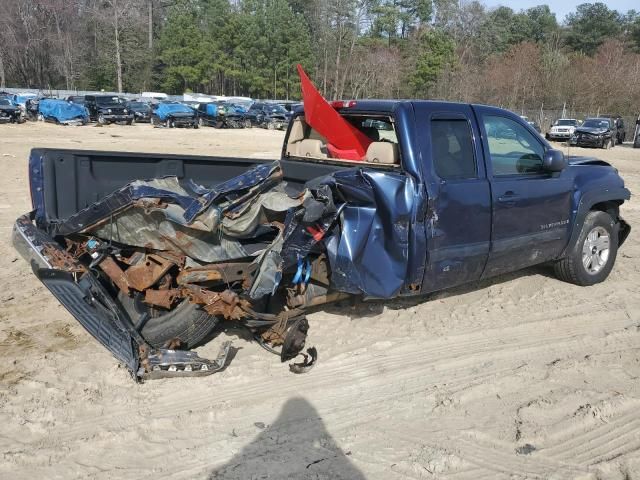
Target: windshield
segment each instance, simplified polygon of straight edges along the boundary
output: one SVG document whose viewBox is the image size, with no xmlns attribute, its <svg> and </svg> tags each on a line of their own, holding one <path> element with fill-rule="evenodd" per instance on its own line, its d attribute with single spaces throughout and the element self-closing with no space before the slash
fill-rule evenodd
<svg viewBox="0 0 640 480">
<path fill-rule="evenodd" d="M 555 125 L 560 126 L 577 126 L 577 122 L 576 120 L 568 119 L 561 119 L 556 121 Z"/>
<path fill-rule="evenodd" d="M 130 102 L 129 105 L 130 108 L 139 109 L 147 109 L 149 108 L 148 104 L 147 104 L 143 102 Z"/>
<path fill-rule="evenodd" d="M 115 96 L 113 97 L 96 97 L 96 104 L 99 105 L 103 105 L 116 104 L 120 103 L 120 101 L 119 97 Z"/>
<path fill-rule="evenodd" d="M 609 128 L 609 121 L 605 119 L 588 119 L 583 123 L 582 127 L 592 128 Z"/>
</svg>

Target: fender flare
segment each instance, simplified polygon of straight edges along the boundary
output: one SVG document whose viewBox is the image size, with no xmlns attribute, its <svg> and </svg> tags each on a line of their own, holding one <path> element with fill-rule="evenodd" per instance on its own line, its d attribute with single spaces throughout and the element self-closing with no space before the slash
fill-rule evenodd
<svg viewBox="0 0 640 480">
<path fill-rule="evenodd" d="M 584 221 L 587 215 L 591 210 L 594 205 L 609 201 L 614 201 L 621 204 L 626 200 L 630 200 L 630 191 L 624 187 L 617 187 L 599 191 L 593 191 L 584 193 L 581 197 L 578 205 L 577 212 L 574 218 L 569 242 L 558 258 L 563 258 L 573 247 L 576 243 L 581 232 Z M 619 218 L 617 220 L 620 226 L 619 233 L 619 246 L 623 244 L 630 232 L 630 227 L 623 219 Z"/>
</svg>

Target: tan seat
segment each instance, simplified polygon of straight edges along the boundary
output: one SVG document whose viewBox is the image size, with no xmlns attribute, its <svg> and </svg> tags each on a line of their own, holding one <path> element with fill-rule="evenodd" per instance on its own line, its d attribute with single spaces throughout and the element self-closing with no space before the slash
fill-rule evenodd
<svg viewBox="0 0 640 480">
<path fill-rule="evenodd" d="M 399 164 L 399 152 L 397 143 L 387 142 L 372 142 L 369 146 L 366 153 L 366 161 L 371 163 L 394 164 Z"/>
<path fill-rule="evenodd" d="M 292 126 L 290 134 L 288 140 L 287 150 L 287 154 L 294 156 L 299 156 L 299 150 L 300 144 L 304 139 L 304 127 L 300 118 L 297 118 L 294 122 Z"/>
<path fill-rule="evenodd" d="M 302 157 L 323 158 L 327 158 L 327 155 L 322 151 L 323 147 L 323 144 L 321 140 L 306 139 L 299 142 L 298 147 L 298 151 L 297 155 Z"/>
</svg>

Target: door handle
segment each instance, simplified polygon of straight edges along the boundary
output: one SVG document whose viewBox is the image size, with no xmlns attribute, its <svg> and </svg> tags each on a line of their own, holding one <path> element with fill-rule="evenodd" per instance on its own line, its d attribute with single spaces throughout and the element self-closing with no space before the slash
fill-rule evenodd
<svg viewBox="0 0 640 480">
<path fill-rule="evenodd" d="M 508 191 L 503 195 L 499 197 L 498 196 L 498 201 L 504 203 L 511 204 L 509 205 L 514 205 L 516 200 L 517 200 L 521 197 L 520 196 L 512 191 Z"/>
</svg>

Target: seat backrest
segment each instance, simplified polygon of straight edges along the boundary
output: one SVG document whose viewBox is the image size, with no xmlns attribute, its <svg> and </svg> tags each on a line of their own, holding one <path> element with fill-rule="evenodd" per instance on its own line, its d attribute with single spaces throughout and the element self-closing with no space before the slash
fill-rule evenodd
<svg viewBox="0 0 640 480">
<path fill-rule="evenodd" d="M 322 150 L 323 145 L 322 141 L 318 140 L 310 139 L 306 139 L 299 142 L 298 147 L 298 156 L 305 157 L 326 158 L 327 156 Z"/>
<path fill-rule="evenodd" d="M 397 143 L 387 142 L 372 142 L 369 146 L 366 153 L 366 161 L 372 163 L 395 164 L 399 164 L 399 152 Z"/>
</svg>

